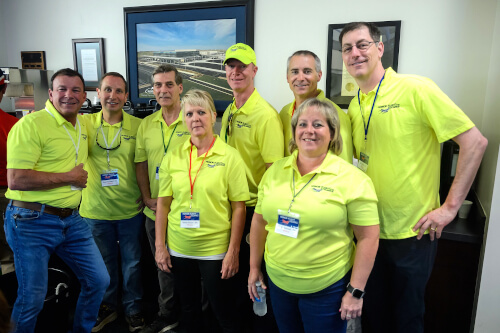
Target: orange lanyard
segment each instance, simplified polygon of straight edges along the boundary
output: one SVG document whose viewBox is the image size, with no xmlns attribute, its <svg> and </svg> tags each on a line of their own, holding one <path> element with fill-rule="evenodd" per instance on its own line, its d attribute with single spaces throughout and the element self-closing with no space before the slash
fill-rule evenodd
<svg viewBox="0 0 500 333">
<path fill-rule="evenodd" d="M 294 100 L 294 103 L 292 111 L 292 117 L 293 117 L 296 107 L 296 103 Z"/>
<path fill-rule="evenodd" d="M 193 181 L 191 176 L 192 162 L 192 149 L 193 145 L 191 141 L 191 148 L 189 158 L 189 174 L 191 193 L 190 191 L 191 196 L 190 197 L 192 203 L 194 189 L 194 185 L 198 175 L 201 169 L 205 159 L 209 151 L 212 147 L 216 139 L 215 136 L 209 148 L 205 154 L 199 169 L 198 170 L 195 176 L 194 180 Z"/>
</svg>

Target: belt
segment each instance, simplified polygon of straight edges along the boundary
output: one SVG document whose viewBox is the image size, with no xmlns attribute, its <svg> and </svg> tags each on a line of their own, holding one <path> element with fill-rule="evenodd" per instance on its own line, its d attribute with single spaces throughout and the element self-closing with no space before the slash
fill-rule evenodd
<svg viewBox="0 0 500 333">
<path fill-rule="evenodd" d="M 45 205 L 44 212 L 48 214 L 59 216 L 59 217 L 64 218 L 71 216 L 74 210 L 75 209 L 69 208 L 59 208 L 47 205 Z M 27 202 L 15 200 L 11 201 L 12 206 L 28 209 L 40 212 L 42 211 L 42 204 L 33 202 Z"/>
</svg>

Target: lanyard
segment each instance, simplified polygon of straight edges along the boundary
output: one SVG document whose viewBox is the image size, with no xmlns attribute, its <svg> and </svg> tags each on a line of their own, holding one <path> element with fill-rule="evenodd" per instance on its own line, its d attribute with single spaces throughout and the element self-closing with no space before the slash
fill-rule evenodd
<svg viewBox="0 0 500 333">
<path fill-rule="evenodd" d="M 294 101 L 292 112 L 291 116 L 293 117 L 294 113 L 296 109 L 296 101 Z"/>
<path fill-rule="evenodd" d="M 360 97 L 360 89 L 358 89 L 358 104 L 360 108 L 361 115 L 363 120 L 365 137 L 365 149 L 367 140 L 368 129 L 372 115 L 372 114 L 374 107 L 378 94 L 379 89 L 383 80 L 385 77 L 385 71 L 384 74 L 379 83 L 372 105 L 368 121 L 368 123 L 366 123 L 364 117 L 363 112 L 361 108 Z"/>
<path fill-rule="evenodd" d="M 178 122 L 175 126 L 172 132 L 168 142 L 167 146 L 165 146 L 164 137 L 163 128 L 163 124 L 164 123 L 160 122 L 161 127 L 162 139 L 164 150 L 164 156 L 165 156 L 168 150 L 172 137 L 175 132 L 175 130 L 178 125 Z"/>
<path fill-rule="evenodd" d="M 106 137 L 103 130 L 103 120 L 101 117 L 101 123 L 100 128 L 103 138 L 106 147 L 107 157 L 107 161 L 108 169 L 110 169 L 110 156 L 109 158 L 110 153 L 110 149 L 113 145 L 117 138 L 120 134 L 122 130 L 123 122 L 123 118 L 122 120 L 120 128 L 115 136 L 112 141 L 110 145 L 108 146 Z"/>
<path fill-rule="evenodd" d="M 81 126 L 78 118 L 77 118 L 76 122 L 78 125 L 79 129 L 78 142 L 78 146 L 75 142 L 73 138 L 66 127 L 65 124 L 62 125 L 66 131 L 72 142 L 75 149 L 76 154 L 75 161 L 75 166 L 77 165 L 79 149 L 81 138 Z M 45 109 L 55 120 L 55 116 L 46 108 Z"/>
<path fill-rule="evenodd" d="M 191 141 L 191 148 L 189 156 L 189 169 L 190 189 L 190 200 L 191 198 L 190 205 L 190 209 L 191 209 L 195 182 L 204 162 L 205 158 L 206 158 L 209 151 L 212 147 L 216 139 L 215 136 L 210 146 L 204 156 L 201 164 L 195 176 L 195 177 L 193 181 L 191 176 L 192 162 L 192 151 L 193 145 Z"/>
<path fill-rule="evenodd" d="M 292 170 L 292 182 L 293 197 L 290 204 L 288 211 L 288 213 L 290 213 L 293 202 L 294 204 L 295 199 L 310 182 L 314 179 L 317 174 L 316 172 L 311 179 L 300 189 L 298 193 L 295 193 L 295 173 L 293 169 Z"/>
</svg>

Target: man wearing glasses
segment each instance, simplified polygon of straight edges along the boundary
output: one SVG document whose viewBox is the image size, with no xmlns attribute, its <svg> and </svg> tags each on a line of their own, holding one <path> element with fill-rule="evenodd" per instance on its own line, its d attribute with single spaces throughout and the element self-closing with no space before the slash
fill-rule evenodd
<svg viewBox="0 0 500 333">
<path fill-rule="evenodd" d="M 146 215 L 145 226 L 153 256 L 155 256 L 155 217 L 159 187 L 159 170 L 163 157 L 175 147 L 185 142 L 189 137 L 189 132 L 182 121 L 181 104 L 180 96 L 183 91 L 182 77 L 176 68 L 171 65 L 159 65 L 152 74 L 153 90 L 157 103 L 161 106 L 160 110 L 145 118 L 138 129 L 135 159 L 137 175 L 137 180 L 145 206 L 144 213 Z M 173 274 L 158 269 L 158 276 L 160 291 L 158 299 L 159 309 L 158 317 L 141 332 L 150 333 L 165 332 L 178 325 L 178 302 L 174 294 L 174 281 Z"/>
<path fill-rule="evenodd" d="M 137 185 L 134 160 L 137 131 L 142 120 L 124 112 L 122 108 L 127 100 L 128 94 L 127 83 L 121 73 L 111 72 L 104 75 L 96 91 L 103 107 L 100 112 L 84 116 L 88 133 L 89 158 L 86 168 L 89 175 L 87 188 L 83 190 L 80 212 L 90 227 L 96 243 L 105 262 L 110 278 L 110 284 L 104 296 L 96 323 L 91 332 L 99 332 L 109 323 L 116 319 L 119 293 L 120 267 L 123 279 L 122 294 L 122 305 L 131 333 L 144 327 L 141 303 L 143 294 L 140 268 L 142 227 L 143 217 L 140 213 L 142 206 L 141 194 Z"/>
<path fill-rule="evenodd" d="M 238 276 L 244 286 L 241 290 L 246 289 L 249 272 L 249 245 L 247 241 L 255 206 L 257 202 L 258 186 L 265 171 L 275 161 L 283 157 L 284 150 L 283 143 L 283 131 L 281 122 L 278 114 L 274 108 L 260 96 L 254 86 L 254 79 L 258 69 L 254 50 L 248 45 L 238 43 L 227 49 L 224 61 L 227 81 L 233 92 L 234 97 L 232 102 L 225 111 L 223 116 L 220 136 L 231 146 L 237 149 L 245 162 L 246 172 L 250 194 L 250 198 L 246 203 L 246 222 L 240 249 L 239 259 L 240 264 Z M 246 293 L 242 292 L 242 302 L 246 302 L 250 308 L 251 304 Z"/>
<path fill-rule="evenodd" d="M 284 107 L 279 114 L 283 125 L 284 141 L 284 152 L 285 156 L 289 156 L 290 154 L 288 145 L 292 137 L 291 118 L 298 107 L 306 100 L 310 98 L 317 98 L 321 100 L 326 100 L 332 104 L 337 111 L 340 123 L 340 131 L 343 145 L 340 157 L 352 164 L 353 156 L 351 129 L 351 124 L 349 118 L 345 112 L 334 103 L 327 99 L 323 91 L 317 88 L 317 84 L 322 77 L 321 64 L 320 60 L 314 52 L 306 50 L 300 50 L 293 53 L 287 60 L 287 81 L 294 95 L 294 101 Z"/>
<path fill-rule="evenodd" d="M 86 187 L 87 174 L 82 165 L 87 162 L 88 150 L 88 138 L 85 123 L 78 113 L 86 97 L 83 77 L 76 71 L 67 68 L 57 71 L 51 78 L 49 97 L 44 109 L 27 115 L 17 122 L 9 133 L 7 144 L 7 175 L 9 189 L 6 194 L 10 201 L 5 214 L 5 229 L 8 242 L 14 253 L 15 267 L 19 285 L 17 299 L 12 312 L 12 318 L 17 332 L 34 332 L 38 314 L 42 308 L 47 291 L 48 273 L 48 260 L 54 252 L 70 267 L 79 279 L 81 290 L 74 316 L 72 332 L 88 332 L 93 328 L 104 293 L 109 284 L 109 276 L 102 258 L 91 234 L 91 230 L 80 215 L 77 208 L 81 200 L 81 190 Z"/>
<path fill-rule="evenodd" d="M 351 120 L 355 153 L 359 161 L 358 167 L 369 175 L 373 181 L 379 199 L 380 237 L 379 247 L 373 270 L 367 283 L 362 319 L 364 332 L 423 332 L 424 300 L 425 287 L 432 270 L 437 248 L 437 240 L 441 235 L 444 227 L 454 219 L 471 186 L 487 144 L 486 140 L 466 115 L 429 79 L 413 75 L 398 74 L 390 68 L 384 69 L 381 60 L 384 50 L 381 34 L 377 27 L 370 23 L 354 22 L 346 25 L 340 35 L 343 61 L 347 70 L 355 79 L 359 87 L 358 95 L 352 99 L 348 112 Z M 443 206 L 439 201 L 440 143 L 450 139 L 454 140 L 460 147 L 455 179 Z M 366 286 L 351 286 L 363 290 Z"/>
</svg>

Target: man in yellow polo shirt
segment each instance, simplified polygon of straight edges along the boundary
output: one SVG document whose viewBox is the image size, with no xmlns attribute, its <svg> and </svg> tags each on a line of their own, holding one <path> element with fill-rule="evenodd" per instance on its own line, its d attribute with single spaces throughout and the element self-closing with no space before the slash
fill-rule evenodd
<svg viewBox="0 0 500 333">
<path fill-rule="evenodd" d="M 283 137 L 283 128 L 278 114 L 274 108 L 260 96 L 254 86 L 254 79 L 258 69 L 255 52 L 250 46 L 240 43 L 227 48 L 224 64 L 225 64 L 227 82 L 233 91 L 234 97 L 233 101 L 224 112 L 220 135 L 230 146 L 236 148 L 242 157 L 245 164 L 246 173 L 250 194 L 250 199 L 246 201 L 246 221 L 240 251 L 240 269 L 238 276 L 246 287 L 249 271 L 249 245 L 246 240 L 257 201 L 258 186 L 266 170 L 271 164 L 284 156 Z M 241 296 L 242 302 L 246 301 L 251 306 L 244 289 Z M 261 325 L 270 328 L 276 326 L 273 319 L 269 323 Z"/>
<path fill-rule="evenodd" d="M 189 136 L 189 132 L 182 121 L 180 95 L 183 90 L 182 77 L 175 67 L 171 65 L 160 65 L 153 73 L 153 89 L 157 103 L 161 106 L 160 110 L 145 118 L 138 128 L 135 157 L 137 180 L 145 206 L 144 213 L 146 215 L 145 224 L 146 231 L 152 252 L 154 257 L 156 252 L 155 245 L 155 216 L 159 186 L 159 170 L 163 157 L 175 147 L 183 143 Z M 178 301 L 174 294 L 174 282 L 172 273 L 165 272 L 158 269 L 158 277 L 160 289 L 160 294 L 158 298 L 159 306 L 158 318 L 141 332 L 148 333 L 166 332 L 178 325 Z"/>
<path fill-rule="evenodd" d="M 74 317 L 73 332 L 90 332 L 94 325 L 102 299 L 109 282 L 109 276 L 102 258 L 92 236 L 90 229 L 78 212 L 77 208 L 81 199 L 81 190 L 86 187 L 87 173 L 83 168 L 88 152 L 86 127 L 78 113 L 86 97 L 83 77 L 76 71 L 69 69 L 58 70 L 52 77 L 49 97 L 45 109 L 25 116 L 14 126 L 8 136 L 7 173 L 9 189 L 5 195 L 11 200 L 5 213 L 5 226 L 7 241 L 13 250 L 18 281 L 18 296 L 12 312 L 12 319 L 18 332 L 34 332 L 37 316 L 43 306 L 47 288 L 48 272 L 48 262 L 52 253 L 56 253 L 75 273 L 81 283 L 81 290 Z"/>
<path fill-rule="evenodd" d="M 351 125 L 348 115 L 339 107 L 334 103 L 325 97 L 324 91 L 318 89 L 317 84 L 322 77 L 321 64 L 320 60 L 314 52 L 306 50 L 300 50 L 293 53 L 287 60 L 287 81 L 293 93 L 295 100 L 283 107 L 279 114 L 283 125 L 285 157 L 290 155 L 288 144 L 292 138 L 291 127 L 291 118 L 298 107 L 306 100 L 310 98 L 316 98 L 330 102 L 335 108 L 338 114 L 340 123 L 340 132 L 343 144 L 341 152 L 339 156 L 348 162 L 352 164 L 353 156 Z"/>
<path fill-rule="evenodd" d="M 359 161 L 358 167 L 367 173 L 373 181 L 379 201 L 380 237 L 379 248 L 373 270 L 367 284 L 363 313 L 363 332 L 423 332 L 424 302 L 425 287 L 432 270 L 437 247 L 437 241 L 443 230 L 455 217 L 470 188 L 487 145 L 487 141 L 466 115 L 429 79 L 413 75 L 398 74 L 390 68 L 384 70 L 381 60 L 384 50 L 380 31 L 372 23 L 354 22 L 346 25 L 340 35 L 343 61 L 347 70 L 355 79 L 359 87 L 358 95 L 353 98 L 348 111 L 351 120 L 355 153 Z M 440 143 L 451 139 L 461 146 L 455 179 L 443 205 L 439 202 Z"/>
<path fill-rule="evenodd" d="M 127 83 L 121 73 L 109 72 L 102 77 L 97 93 L 102 105 L 102 111 L 84 116 L 88 134 L 89 159 L 85 169 L 89 172 L 87 188 L 83 189 L 80 213 L 89 225 L 104 260 L 110 276 L 110 284 L 104 296 L 97 321 L 92 332 L 100 332 L 104 326 L 117 318 L 117 309 L 119 293 L 120 266 L 123 280 L 121 297 L 124 312 L 131 332 L 142 329 L 144 325 L 141 303 L 143 294 L 141 276 L 141 242 L 143 226 L 143 215 L 139 213 L 142 208 L 139 189 L 137 185 L 134 159 L 137 130 L 142 120 L 124 112 L 122 108 L 127 100 L 128 94 Z"/>
</svg>

